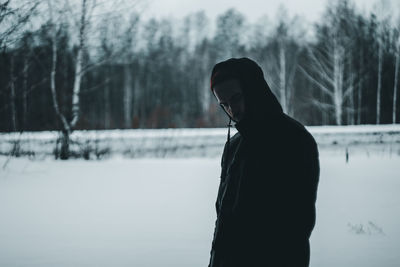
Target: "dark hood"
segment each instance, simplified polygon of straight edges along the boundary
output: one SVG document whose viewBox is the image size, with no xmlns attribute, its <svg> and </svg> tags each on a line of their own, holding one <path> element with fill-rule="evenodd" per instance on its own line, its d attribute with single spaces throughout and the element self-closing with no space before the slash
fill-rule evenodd
<svg viewBox="0 0 400 267">
<path fill-rule="evenodd" d="M 240 132 L 242 127 L 249 128 L 254 126 L 259 127 L 264 124 L 272 125 L 282 117 L 283 113 L 282 108 L 275 96 L 270 89 L 264 77 L 263 71 L 257 63 L 250 59 L 246 58 L 232 58 L 215 65 L 212 71 L 211 85 L 213 86 L 217 83 L 226 80 L 234 78 L 239 80 L 243 92 L 245 104 L 245 114 L 243 119 L 235 125 Z"/>
</svg>

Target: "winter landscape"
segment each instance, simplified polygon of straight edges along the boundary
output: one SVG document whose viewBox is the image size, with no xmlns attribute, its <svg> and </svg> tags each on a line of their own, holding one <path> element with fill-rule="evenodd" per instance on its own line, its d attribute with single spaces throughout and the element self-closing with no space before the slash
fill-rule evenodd
<svg viewBox="0 0 400 267">
<path fill-rule="evenodd" d="M 68 161 L 56 161 L 53 157 L 40 155 L 17 158 L 0 157 L 0 187 L 0 266 L 207 266 L 213 230 L 216 217 L 214 205 L 219 183 L 220 165 L 219 154 L 222 150 L 226 129 L 196 130 L 187 130 L 175 135 L 182 139 L 181 135 L 218 140 L 210 143 L 210 152 L 199 152 L 203 147 L 190 150 L 194 157 L 188 156 L 188 150 L 175 149 L 175 154 L 146 154 L 142 157 L 132 157 L 126 154 L 113 154 L 102 160 L 73 159 Z M 321 172 L 317 204 L 317 223 L 311 239 L 311 266 L 372 266 L 399 266 L 400 232 L 400 216 L 398 212 L 400 204 L 400 168 L 399 125 L 388 126 L 308 127 L 320 142 L 320 156 Z M 171 130 L 157 133 L 154 129 L 148 140 L 155 139 L 171 135 Z M 3 147 L 13 135 L 1 135 Z M 107 135 L 117 135 L 121 141 L 121 132 L 111 132 Z M 167 144 L 174 143 L 174 139 L 169 137 Z M 133 132 L 143 138 L 143 132 Z M 86 133 L 76 133 L 81 139 Z M 186 147 L 189 143 L 181 144 L 177 147 Z M 179 157 L 176 151 L 184 151 Z M 125 132 L 125 138 L 132 135 Z M 42 132 L 42 136 L 51 134 Z M 356 139 L 356 143 L 347 142 Z M 141 144 L 154 143 L 150 141 Z M 348 154 L 346 163 L 346 149 Z"/>
<path fill-rule="evenodd" d="M 316 225 L 311 237 L 311 267 L 400 267 L 400 111 L 399 88 L 400 60 L 400 4 L 393 0 L 276 1 L 268 0 L 193 1 L 177 0 L 148 1 L 144 0 L 0 0 L 0 267 L 26 266 L 49 267 L 85 266 L 186 267 L 207 266 L 216 217 L 215 204 L 221 171 L 220 158 L 227 135 L 227 118 L 210 89 L 210 73 L 216 63 L 229 58 L 249 57 L 258 63 L 264 73 L 264 78 L 285 113 L 304 124 L 318 143 L 321 169 L 318 192 Z M 259 126 L 274 125 L 277 120 L 265 116 Z"/>
</svg>

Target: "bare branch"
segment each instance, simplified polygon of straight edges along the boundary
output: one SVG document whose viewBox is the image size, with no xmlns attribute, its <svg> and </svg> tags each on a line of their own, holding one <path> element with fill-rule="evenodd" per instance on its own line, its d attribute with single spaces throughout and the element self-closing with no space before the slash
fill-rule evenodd
<svg viewBox="0 0 400 267">
<path fill-rule="evenodd" d="M 320 88 L 320 90 L 326 94 L 330 97 L 333 98 L 334 96 L 332 92 L 325 86 L 312 77 L 301 65 L 298 65 L 298 66 L 305 76 L 312 82 Z"/>
<path fill-rule="evenodd" d="M 319 67 L 319 72 L 320 70 L 322 74 L 323 72 L 323 76 L 326 77 L 327 81 L 331 83 L 332 83 L 332 80 L 327 77 L 329 77 L 328 72 L 329 74 L 329 69 L 324 65 L 328 65 L 329 60 L 324 64 L 321 63 L 317 58 L 311 49 L 312 48 L 307 48 L 307 50 L 308 54 L 314 63 Z"/>
</svg>

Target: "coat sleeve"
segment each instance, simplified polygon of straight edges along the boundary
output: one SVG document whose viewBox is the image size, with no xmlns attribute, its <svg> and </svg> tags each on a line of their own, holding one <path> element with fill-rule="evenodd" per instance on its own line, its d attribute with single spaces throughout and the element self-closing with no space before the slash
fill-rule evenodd
<svg viewBox="0 0 400 267">
<path fill-rule="evenodd" d="M 218 265 L 218 260 L 219 262 L 218 256 L 216 253 L 216 246 L 218 241 L 217 240 L 221 234 L 220 231 L 220 225 L 221 223 L 220 218 L 217 218 L 215 222 L 213 238 L 211 246 L 210 256 L 209 267 L 213 267 Z M 226 156 L 228 143 L 225 143 L 221 159 L 221 166 L 220 183 L 219 187 L 216 201 L 215 206 L 217 215 L 217 217 L 219 212 L 220 208 L 219 200 L 221 196 L 223 189 L 223 182 L 225 178 L 226 174 Z"/>
<path fill-rule="evenodd" d="M 294 229 L 299 234 L 308 239 L 310 236 L 315 224 L 316 216 L 316 210 L 315 206 L 316 202 L 320 170 L 319 161 L 319 157 L 317 145 L 314 139 L 310 137 L 309 141 L 306 142 L 306 146 L 303 147 L 302 152 L 302 157 L 300 160 L 301 164 L 298 178 L 294 184 L 294 196 L 296 197 L 291 204 L 293 213 L 292 214 L 292 219 L 295 224 Z"/>
<path fill-rule="evenodd" d="M 287 260 L 289 265 L 298 264 L 295 266 L 309 266 L 310 256 L 310 250 L 309 239 L 314 228 L 316 220 L 316 206 L 317 190 L 319 179 L 320 168 L 319 167 L 319 159 L 317 146 L 313 138 L 311 136 L 311 142 L 307 142 L 307 145 L 304 147 L 302 152 L 303 156 L 300 160 L 301 164 L 299 167 L 299 174 L 294 176 L 295 182 L 293 182 L 293 189 L 288 191 L 294 196 L 289 202 L 287 206 L 288 212 L 287 216 L 283 216 L 284 220 L 286 220 L 283 224 L 287 230 L 284 236 L 286 241 L 290 245 L 286 248 L 291 252 L 291 257 Z"/>
</svg>

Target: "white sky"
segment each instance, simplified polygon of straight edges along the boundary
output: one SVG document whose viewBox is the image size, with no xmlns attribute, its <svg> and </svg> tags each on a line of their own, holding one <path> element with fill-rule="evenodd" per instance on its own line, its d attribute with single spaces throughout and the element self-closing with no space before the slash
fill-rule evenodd
<svg viewBox="0 0 400 267">
<path fill-rule="evenodd" d="M 246 16 L 248 20 L 255 21 L 263 15 L 267 15 L 272 20 L 275 16 L 277 8 L 282 4 L 286 6 L 290 15 L 299 15 L 305 18 L 309 22 L 313 22 L 319 20 L 326 5 L 327 0 L 283 0 L 279 1 L 269 0 L 149 0 L 145 13 L 145 17 L 155 16 L 156 17 L 170 16 L 180 18 L 192 12 L 200 10 L 205 10 L 207 15 L 212 19 L 229 8 L 233 7 L 235 8 Z M 353 0 L 359 10 L 370 11 L 378 0 Z M 399 4 L 398 0 L 391 0 L 393 4 L 397 2 L 397 10 L 399 8 Z"/>
</svg>

